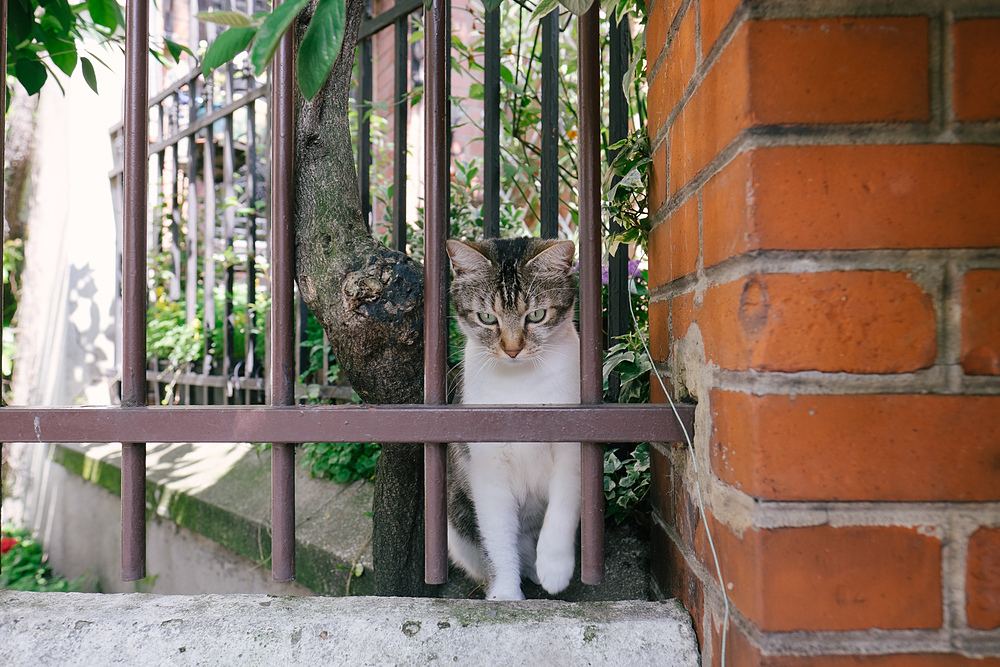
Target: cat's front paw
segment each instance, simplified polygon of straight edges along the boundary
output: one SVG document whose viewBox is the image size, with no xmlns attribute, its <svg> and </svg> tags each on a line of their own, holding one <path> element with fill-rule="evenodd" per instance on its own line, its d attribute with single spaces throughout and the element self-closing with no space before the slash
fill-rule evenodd
<svg viewBox="0 0 1000 667">
<path fill-rule="evenodd" d="M 485 596 L 486 600 L 524 600 L 526 599 L 519 586 L 498 586 L 496 587 L 490 587 Z"/>
<path fill-rule="evenodd" d="M 535 567 L 539 583 L 549 594 L 556 594 L 564 590 L 568 585 L 575 569 L 574 553 L 572 549 L 551 550 L 547 549 L 540 543 Z"/>
</svg>

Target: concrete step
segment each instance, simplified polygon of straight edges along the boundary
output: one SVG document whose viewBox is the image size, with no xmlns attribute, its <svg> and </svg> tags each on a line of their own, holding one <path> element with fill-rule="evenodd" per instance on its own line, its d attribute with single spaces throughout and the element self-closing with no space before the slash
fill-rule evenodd
<svg viewBox="0 0 1000 667">
<path fill-rule="evenodd" d="M 116 665 L 247 665 L 308 664 L 337 665 L 420 665 L 424 664 L 530 666 L 618 665 L 697 666 L 699 661 L 695 637 L 688 614 L 677 601 L 656 602 L 632 601 L 571 603 L 559 601 L 496 602 L 416 598 L 332 597 L 275 597 L 260 595 L 163 596 L 146 594 L 37 593 L 2 591 L 0 595 L 0 664 Z"/>
</svg>

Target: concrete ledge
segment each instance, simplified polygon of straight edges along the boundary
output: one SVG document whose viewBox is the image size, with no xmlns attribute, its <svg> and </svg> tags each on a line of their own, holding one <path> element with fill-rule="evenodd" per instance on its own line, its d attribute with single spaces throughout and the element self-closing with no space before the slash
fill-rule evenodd
<svg viewBox="0 0 1000 667">
<path fill-rule="evenodd" d="M 32 593 L 5 591 L 0 592 L 0 658 L 3 664 L 142 664 L 147 665 L 242 664 L 412 665 L 429 664 L 470 665 L 617 665 L 697 666 L 699 661 L 695 636 L 687 613 L 675 599 L 661 603 L 637 601 L 572 603 L 556 601 L 500 602 L 402 598 L 304 598 L 255 595 L 161 596 L 142 594 L 109 595 Z"/>
</svg>

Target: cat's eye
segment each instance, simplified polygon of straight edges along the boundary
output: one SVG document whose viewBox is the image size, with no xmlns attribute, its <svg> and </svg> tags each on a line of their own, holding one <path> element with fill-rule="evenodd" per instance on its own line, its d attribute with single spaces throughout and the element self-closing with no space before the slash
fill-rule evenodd
<svg viewBox="0 0 1000 667">
<path fill-rule="evenodd" d="M 546 309 L 538 309 L 533 311 L 527 315 L 527 321 L 531 323 L 537 323 L 542 321 L 545 317 L 546 313 Z"/>
<path fill-rule="evenodd" d="M 493 325 L 497 323 L 497 317 L 494 315 L 489 313 L 479 312 L 477 315 L 479 320 L 484 324 L 489 325 Z"/>
</svg>

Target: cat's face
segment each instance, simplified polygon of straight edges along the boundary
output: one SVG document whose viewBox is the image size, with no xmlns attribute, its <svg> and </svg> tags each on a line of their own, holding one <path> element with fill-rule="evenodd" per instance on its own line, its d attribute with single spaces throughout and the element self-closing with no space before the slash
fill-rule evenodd
<svg viewBox="0 0 1000 667">
<path fill-rule="evenodd" d="M 571 329 L 577 282 L 571 271 L 575 245 L 569 241 L 554 241 L 525 237 L 513 239 L 490 239 L 476 243 L 464 243 L 449 239 L 447 246 L 454 271 L 451 294 L 463 333 L 481 345 L 485 354 L 504 363 L 516 364 L 539 357 L 550 343 L 565 335 L 567 325 Z"/>
</svg>

